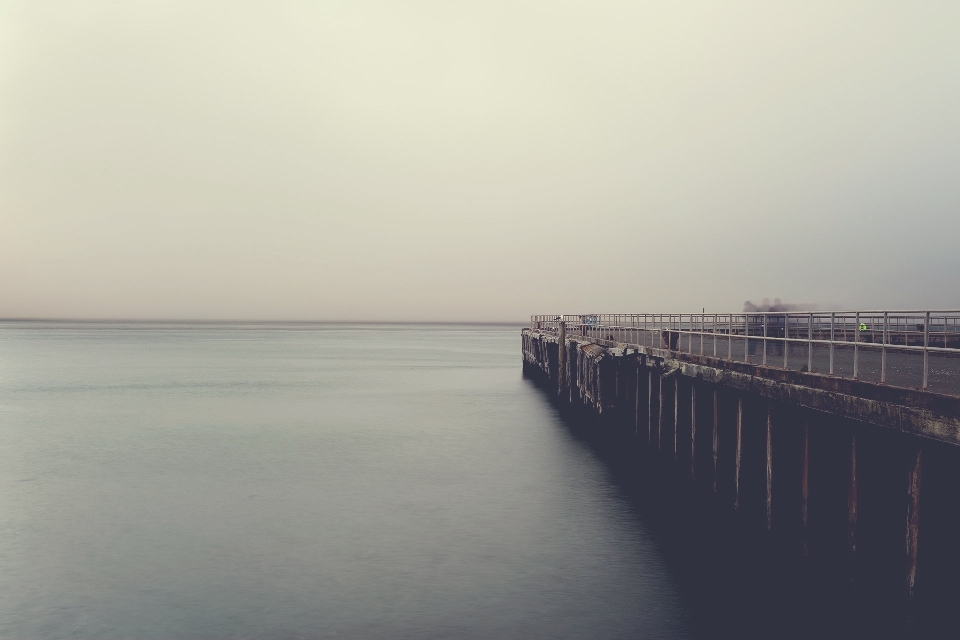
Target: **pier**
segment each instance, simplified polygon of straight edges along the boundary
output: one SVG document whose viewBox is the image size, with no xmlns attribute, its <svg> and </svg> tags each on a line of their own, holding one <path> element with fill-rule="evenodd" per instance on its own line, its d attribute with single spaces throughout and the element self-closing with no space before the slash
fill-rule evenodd
<svg viewBox="0 0 960 640">
<path fill-rule="evenodd" d="M 919 602 L 947 601 L 957 596 L 956 575 L 960 575 L 960 363 L 960 310 L 806 313 L 536 315 L 522 332 L 523 372 L 540 383 L 562 408 L 589 419 L 594 428 L 616 435 L 634 451 L 635 462 L 696 497 L 689 507 L 705 504 L 734 523 L 737 531 L 755 537 L 804 566 L 819 566 L 849 593 L 883 594 L 904 603 L 909 616 Z"/>
</svg>

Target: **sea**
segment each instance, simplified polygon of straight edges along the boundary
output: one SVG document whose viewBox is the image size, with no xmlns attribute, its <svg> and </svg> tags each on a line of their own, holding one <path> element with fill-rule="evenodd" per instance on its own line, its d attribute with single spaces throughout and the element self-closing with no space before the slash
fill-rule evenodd
<svg viewBox="0 0 960 640">
<path fill-rule="evenodd" d="M 684 565 L 671 555 L 669 538 L 621 482 L 598 448 L 569 425 L 541 389 L 521 375 L 520 326 L 490 325 L 33 322 L 0 322 L 0 638 L 280 639 L 307 638 L 587 639 L 724 637 L 724 630 L 704 620 Z"/>
</svg>

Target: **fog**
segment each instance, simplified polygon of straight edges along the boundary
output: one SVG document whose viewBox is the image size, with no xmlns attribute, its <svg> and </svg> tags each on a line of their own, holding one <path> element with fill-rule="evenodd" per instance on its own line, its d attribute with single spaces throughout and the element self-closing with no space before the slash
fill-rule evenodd
<svg viewBox="0 0 960 640">
<path fill-rule="evenodd" d="M 0 1 L 0 317 L 515 321 L 536 313 L 739 311 L 744 301 L 776 296 L 837 308 L 959 308 L 960 299 L 960 3 L 952 2 L 502 2 L 408 1 L 358 2 Z"/>
</svg>

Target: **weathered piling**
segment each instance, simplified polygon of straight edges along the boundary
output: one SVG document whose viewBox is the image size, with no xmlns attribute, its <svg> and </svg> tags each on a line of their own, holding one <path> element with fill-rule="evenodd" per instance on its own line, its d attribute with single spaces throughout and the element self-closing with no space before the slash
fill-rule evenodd
<svg viewBox="0 0 960 640">
<path fill-rule="evenodd" d="M 743 430 L 743 396 L 738 394 L 737 401 L 735 448 L 734 469 L 734 500 L 733 505 L 734 511 L 738 511 L 740 507 L 740 483 L 742 464 L 742 448 L 743 440 L 742 436 Z"/>
<path fill-rule="evenodd" d="M 809 418 L 803 421 L 802 433 L 801 456 L 801 492 L 800 515 L 801 521 L 800 525 L 801 529 L 800 533 L 801 539 L 801 556 L 805 558 L 809 555 L 809 530 L 808 526 L 809 518 L 809 496 L 810 492 L 809 473 L 809 466 L 810 460 L 809 449 L 810 445 L 809 440 Z"/>
<path fill-rule="evenodd" d="M 768 400 L 766 408 L 765 454 L 765 495 L 764 499 L 765 513 L 764 523 L 766 532 L 770 533 L 772 529 L 772 497 L 773 465 L 772 430 L 772 406 Z"/>
<path fill-rule="evenodd" d="M 712 480 L 712 492 L 715 496 L 717 492 L 718 454 L 719 437 L 718 424 L 719 417 L 718 394 L 718 389 L 714 387 L 712 397 L 712 428 L 711 432 L 712 440 L 712 458 L 711 462 Z"/>
<path fill-rule="evenodd" d="M 857 440 L 856 433 L 851 433 L 849 440 L 849 461 L 847 495 L 847 550 L 849 557 L 849 579 L 851 587 L 856 587 L 857 536 L 858 510 L 857 450 Z"/>
<path fill-rule="evenodd" d="M 905 540 L 906 544 L 906 594 L 909 599 L 914 598 L 918 569 L 918 550 L 919 544 L 921 467 L 923 448 L 915 443 L 909 453 L 907 479 L 907 499 Z"/>
<path fill-rule="evenodd" d="M 689 469 L 691 482 L 696 480 L 696 415 L 697 411 L 696 402 L 696 386 L 695 382 L 691 382 L 690 391 L 691 404 L 690 405 L 690 464 Z"/>
</svg>

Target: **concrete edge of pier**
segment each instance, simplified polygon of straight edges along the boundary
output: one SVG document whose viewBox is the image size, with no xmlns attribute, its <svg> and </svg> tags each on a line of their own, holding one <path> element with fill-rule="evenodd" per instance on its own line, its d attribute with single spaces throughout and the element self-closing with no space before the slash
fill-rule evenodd
<svg viewBox="0 0 960 640">
<path fill-rule="evenodd" d="M 613 341 L 565 335 L 566 349 L 559 350 L 560 338 L 553 333 L 526 328 L 522 331 L 524 360 L 528 365 L 540 369 L 560 390 L 577 395 L 580 401 L 601 413 L 606 409 L 599 372 L 593 370 L 605 359 L 614 369 L 618 362 L 632 361 L 683 377 L 718 385 L 796 406 L 827 413 L 881 428 L 960 446 L 960 398 L 930 392 L 830 376 L 824 374 L 796 371 L 641 345 L 627 345 Z M 584 367 L 587 361 L 592 361 L 593 366 Z"/>
</svg>

